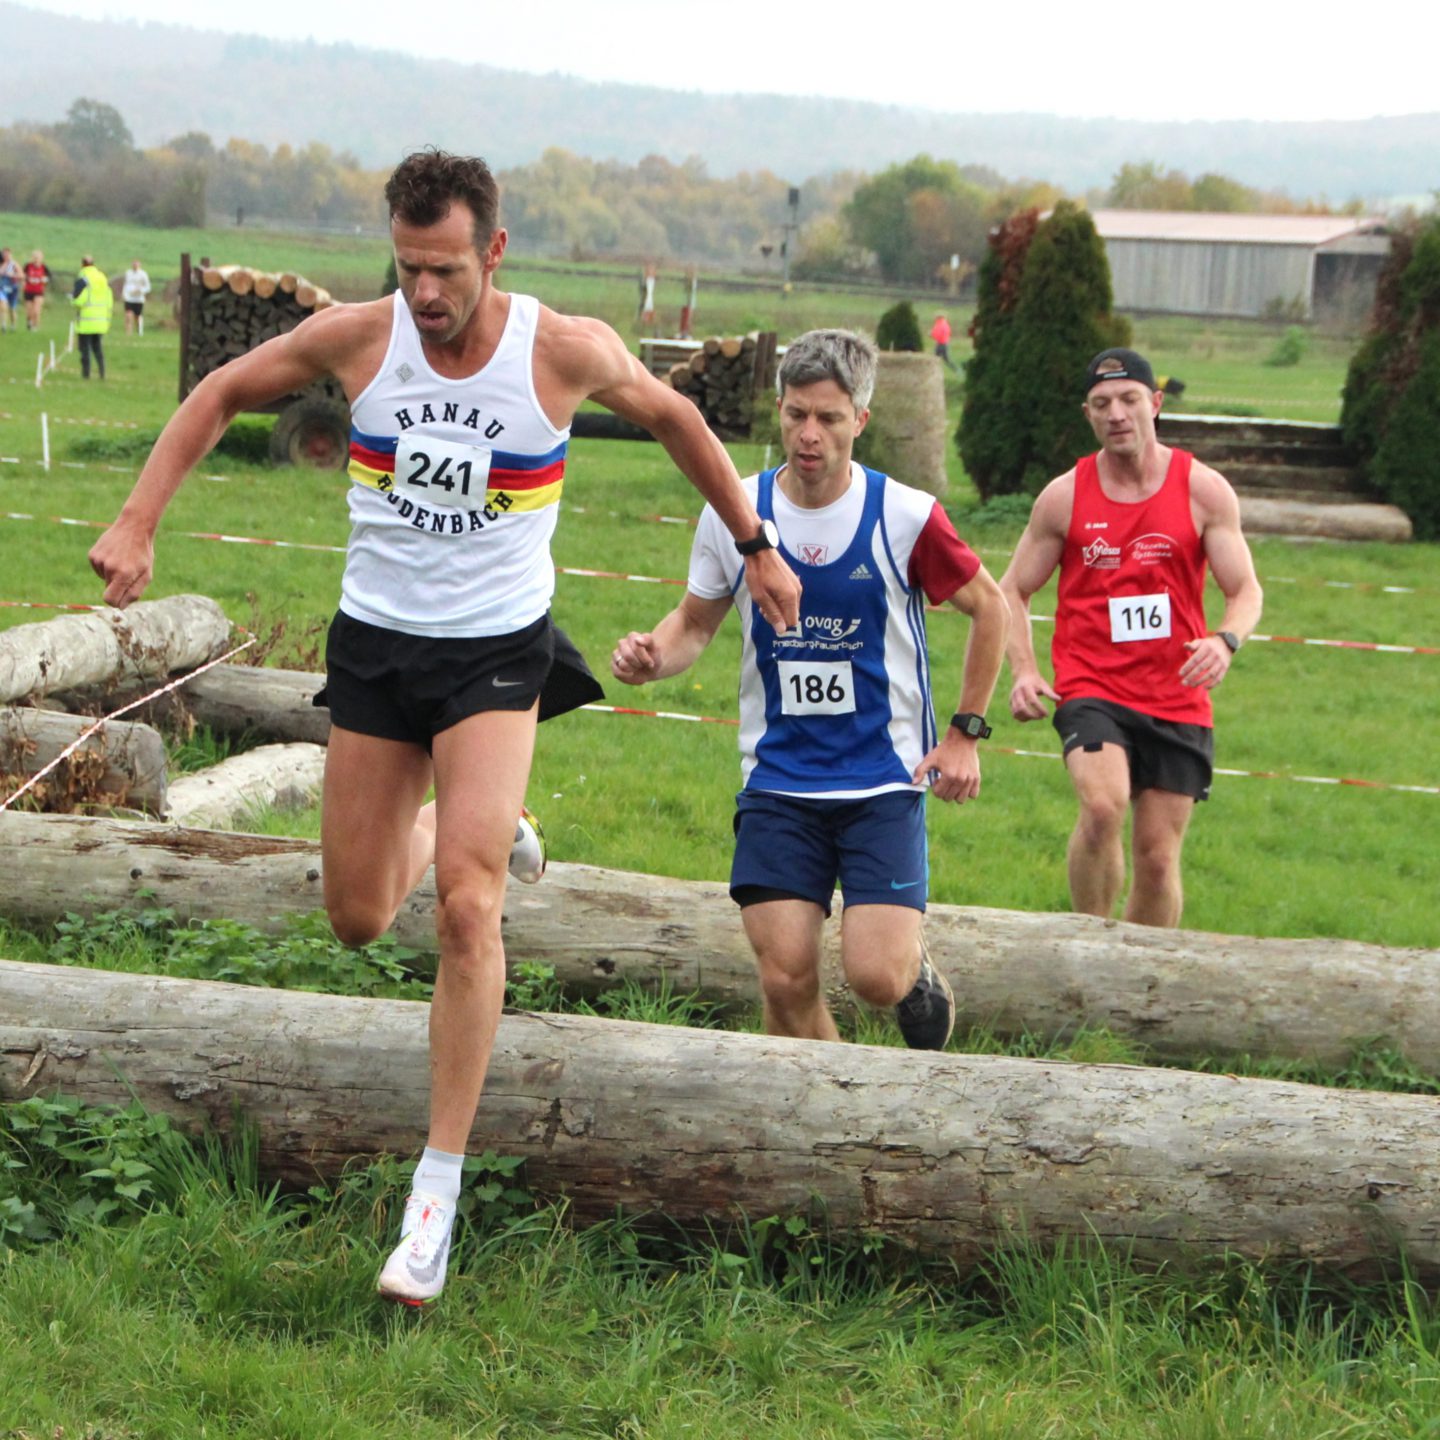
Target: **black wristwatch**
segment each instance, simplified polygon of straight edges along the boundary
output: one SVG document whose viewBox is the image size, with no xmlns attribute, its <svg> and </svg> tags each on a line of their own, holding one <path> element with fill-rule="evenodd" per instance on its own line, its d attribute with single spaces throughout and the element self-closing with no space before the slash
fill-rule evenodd
<svg viewBox="0 0 1440 1440">
<path fill-rule="evenodd" d="M 1241 642 L 1235 634 L 1228 631 L 1222 630 L 1215 633 L 1223 642 L 1233 654 L 1238 651 L 1241 646 Z"/>
<path fill-rule="evenodd" d="M 770 519 L 763 519 L 756 534 L 753 538 L 743 541 L 738 540 L 734 541 L 737 552 L 742 556 L 748 557 L 767 549 L 778 549 L 780 541 L 778 531 L 774 521 Z"/>
<path fill-rule="evenodd" d="M 984 716 L 973 712 L 957 712 L 951 717 L 950 726 L 957 729 L 968 738 L 985 739 L 991 737 L 992 729 L 987 723 Z"/>
</svg>

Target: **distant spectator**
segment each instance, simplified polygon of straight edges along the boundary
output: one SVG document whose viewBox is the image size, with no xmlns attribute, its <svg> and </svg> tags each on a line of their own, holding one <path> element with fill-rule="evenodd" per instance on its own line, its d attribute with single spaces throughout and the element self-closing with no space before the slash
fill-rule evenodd
<svg viewBox="0 0 1440 1440">
<path fill-rule="evenodd" d="M 9 247 L 0 248 L 0 330 L 15 330 L 20 301 L 20 291 L 23 278 L 22 269 L 14 259 Z"/>
<path fill-rule="evenodd" d="M 35 330 L 39 328 L 47 288 L 54 275 L 44 261 L 43 252 L 37 249 L 33 252 L 30 260 L 23 268 L 23 292 L 28 330 Z"/>
<path fill-rule="evenodd" d="M 76 332 L 78 336 L 82 378 L 89 379 L 91 356 L 96 361 L 100 379 L 105 379 L 105 364 L 102 345 L 103 336 L 108 333 L 113 309 L 113 295 L 108 279 L 94 263 L 92 255 L 84 255 L 71 300 L 77 311 Z"/>
<path fill-rule="evenodd" d="M 956 368 L 949 356 L 949 343 L 952 332 L 950 323 L 944 312 L 937 312 L 930 333 L 932 339 L 935 343 L 935 353 L 952 371 Z"/>
<path fill-rule="evenodd" d="M 127 336 L 136 331 L 143 337 L 143 317 L 146 298 L 151 289 L 151 282 L 139 259 L 132 260 L 130 269 L 125 272 L 122 289 L 122 297 L 125 319 L 125 332 Z"/>
</svg>

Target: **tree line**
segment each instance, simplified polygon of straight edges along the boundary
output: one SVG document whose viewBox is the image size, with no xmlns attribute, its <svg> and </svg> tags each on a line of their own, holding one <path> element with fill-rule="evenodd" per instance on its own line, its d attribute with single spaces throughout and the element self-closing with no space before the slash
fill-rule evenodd
<svg viewBox="0 0 1440 1440">
<path fill-rule="evenodd" d="M 1010 180 L 984 165 L 965 165 L 921 155 L 877 173 L 837 172 L 804 181 L 793 197 L 791 184 L 765 169 L 717 179 L 697 157 L 678 163 L 651 155 L 634 164 L 591 160 L 555 147 L 533 162 L 500 172 L 504 220 L 518 249 L 525 253 L 786 267 L 796 279 L 863 279 L 958 288 L 985 260 L 988 234 L 1019 210 L 1050 209 L 1066 195 L 1046 181 Z M 205 132 L 191 131 L 154 148 L 139 149 L 120 111 L 104 102 L 79 97 L 56 125 L 17 124 L 0 129 L 0 208 L 167 226 L 203 226 L 213 217 L 244 224 L 371 230 L 384 228 L 383 171 L 367 169 L 351 154 L 317 143 L 268 147 L 236 137 L 219 146 Z M 1209 173 L 1194 180 L 1147 160 L 1122 165 L 1108 190 L 1083 197 L 1091 204 L 1127 208 L 1292 211 L 1325 209 Z"/>
</svg>

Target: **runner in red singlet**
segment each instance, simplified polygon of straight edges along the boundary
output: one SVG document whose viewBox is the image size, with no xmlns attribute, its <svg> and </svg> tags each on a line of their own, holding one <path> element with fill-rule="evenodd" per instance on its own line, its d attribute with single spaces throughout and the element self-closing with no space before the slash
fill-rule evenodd
<svg viewBox="0 0 1440 1440">
<path fill-rule="evenodd" d="M 1054 719 L 1080 808 L 1067 856 L 1072 905 L 1079 912 L 1110 916 L 1125 884 L 1124 823 L 1133 807 L 1132 881 L 1123 917 L 1139 923 L 1175 927 L 1183 909 L 1180 854 L 1195 801 L 1208 797 L 1214 761 L 1210 690 L 1226 676 L 1234 654 L 1259 622 L 1263 596 L 1240 524 L 1238 500 L 1225 478 L 1185 452 L 1159 444 L 1154 426 L 1163 398 L 1148 361 L 1130 349 L 1102 351 L 1086 369 L 1084 411 L 1102 448 L 1050 483 L 1037 499 L 1029 522 L 1001 584 L 1015 618 L 1007 653 L 1012 673 L 1011 712 L 1021 722 L 1045 718 L 1044 699 L 1057 703 Z M 1041 676 L 1029 629 L 1029 601 L 1059 567 L 1060 574 L 1052 655 L 1054 686 Z M 1226 600 L 1219 628 L 1209 631 L 1202 602 L 1207 564 Z"/>
</svg>

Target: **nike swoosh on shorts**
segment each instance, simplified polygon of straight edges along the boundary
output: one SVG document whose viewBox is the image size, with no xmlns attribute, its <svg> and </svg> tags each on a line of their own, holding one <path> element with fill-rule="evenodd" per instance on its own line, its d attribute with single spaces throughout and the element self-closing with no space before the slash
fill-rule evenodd
<svg viewBox="0 0 1440 1440">
<path fill-rule="evenodd" d="M 508 688 L 520 685 L 524 683 L 523 681 L 515 681 L 503 680 L 496 676 L 492 676 L 492 685 L 498 688 Z"/>
<path fill-rule="evenodd" d="M 892 879 L 890 886 L 892 890 L 902 890 L 915 887 L 923 882 L 919 880 L 901 883 Z"/>
</svg>

